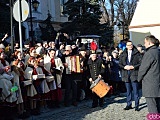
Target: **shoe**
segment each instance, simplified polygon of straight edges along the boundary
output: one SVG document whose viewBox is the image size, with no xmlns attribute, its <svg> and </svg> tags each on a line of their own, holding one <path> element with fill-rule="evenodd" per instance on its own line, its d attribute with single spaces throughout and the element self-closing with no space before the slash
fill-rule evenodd
<svg viewBox="0 0 160 120">
<path fill-rule="evenodd" d="M 92 105 L 92 108 L 94 108 L 98 107 L 98 105 Z"/>
<path fill-rule="evenodd" d="M 137 107 L 135 107 L 135 111 L 139 111 L 141 110 Z"/>
<path fill-rule="evenodd" d="M 105 105 L 103 104 L 99 104 L 100 107 L 103 107 Z"/>
<path fill-rule="evenodd" d="M 18 119 L 24 119 L 27 118 L 23 115 L 25 114 L 20 114 L 19 116 L 18 114 Z"/>
<path fill-rule="evenodd" d="M 30 115 L 29 111 L 26 111 L 22 114 L 24 114 L 25 118 L 29 118 L 30 116 Z"/>
<path fill-rule="evenodd" d="M 60 103 L 58 101 L 55 103 L 55 107 L 60 108 Z"/>
<path fill-rule="evenodd" d="M 36 109 L 32 109 L 31 111 L 31 115 L 36 115 L 34 116 L 40 115 L 40 111 Z"/>
<path fill-rule="evenodd" d="M 104 105 L 104 102 L 100 102 L 99 105 L 101 107 L 105 106 Z"/>
<path fill-rule="evenodd" d="M 127 106 L 123 109 L 125 110 L 129 110 L 133 108 L 131 106 Z"/>
<path fill-rule="evenodd" d="M 77 106 L 78 105 L 77 102 L 72 102 L 73 107 L 74 106 Z"/>
<path fill-rule="evenodd" d="M 103 103 L 102 105 L 98 105 L 101 107 L 104 107 Z"/>
<path fill-rule="evenodd" d="M 54 108 L 54 103 L 53 105 L 52 101 L 47 101 L 47 107 L 50 109 Z"/>
<path fill-rule="evenodd" d="M 67 107 L 71 106 L 67 103 L 64 103 L 65 108 L 66 107 Z"/>
<path fill-rule="evenodd" d="M 19 119 L 25 119 L 30 117 L 29 113 L 25 112 L 19 115 L 18 116 Z"/>
<path fill-rule="evenodd" d="M 56 104 L 56 108 L 60 108 L 60 107 L 59 103 L 57 106 Z"/>
<path fill-rule="evenodd" d="M 95 108 L 99 106 L 96 104 L 92 104 L 92 108 Z"/>
</svg>

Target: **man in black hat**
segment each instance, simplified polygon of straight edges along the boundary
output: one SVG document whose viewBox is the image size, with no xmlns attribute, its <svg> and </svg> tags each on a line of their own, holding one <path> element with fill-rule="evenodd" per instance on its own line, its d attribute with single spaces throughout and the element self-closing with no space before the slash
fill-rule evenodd
<svg viewBox="0 0 160 120">
<path fill-rule="evenodd" d="M 105 65 L 104 67 L 102 59 L 98 58 L 97 59 L 97 55 L 94 50 L 93 52 L 92 50 L 92 54 L 90 55 L 90 59 L 88 60 L 89 72 L 90 73 L 89 77 L 89 81 L 92 82 L 98 78 L 102 78 L 102 76 L 105 71 Z M 94 93 L 93 92 L 92 99 L 93 99 L 92 108 L 94 108 L 98 106 L 98 99 L 99 101 L 99 106 L 102 107 L 103 107 L 104 101 L 104 99 L 99 97 Z"/>
</svg>

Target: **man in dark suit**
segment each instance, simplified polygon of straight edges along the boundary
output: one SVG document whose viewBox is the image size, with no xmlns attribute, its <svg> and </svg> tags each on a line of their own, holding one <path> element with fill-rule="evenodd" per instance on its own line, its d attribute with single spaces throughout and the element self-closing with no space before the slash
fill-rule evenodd
<svg viewBox="0 0 160 120">
<path fill-rule="evenodd" d="M 139 82 L 142 81 L 142 91 L 143 95 L 146 99 L 147 104 L 148 108 L 148 112 L 151 113 L 160 113 L 160 53 L 158 49 L 159 43 L 158 39 L 157 39 L 153 36 L 152 35 L 145 37 L 144 44 L 145 48 L 146 46 L 146 51 L 143 57 L 141 65 L 139 69 L 138 76 L 138 80 Z"/>
<path fill-rule="evenodd" d="M 139 111 L 139 101 L 138 84 L 137 78 L 138 76 L 138 70 L 140 65 L 141 59 L 142 58 L 140 53 L 139 52 L 136 48 L 135 45 L 134 47 L 131 41 L 127 41 L 126 45 L 126 49 L 124 50 L 120 56 L 119 63 L 119 65 L 121 69 L 122 77 L 122 81 L 126 82 L 125 83 L 125 84 L 127 91 L 127 106 L 123 109 L 126 110 L 132 109 L 132 88 L 134 93 L 135 107 L 135 111 Z"/>
</svg>

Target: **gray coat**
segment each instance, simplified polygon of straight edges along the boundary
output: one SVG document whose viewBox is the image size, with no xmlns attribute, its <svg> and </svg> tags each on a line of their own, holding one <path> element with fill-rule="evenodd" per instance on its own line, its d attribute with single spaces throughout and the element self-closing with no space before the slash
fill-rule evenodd
<svg viewBox="0 0 160 120">
<path fill-rule="evenodd" d="M 158 48 L 155 46 L 153 46 L 149 48 L 146 51 L 146 52 L 143 57 L 141 65 L 139 69 L 138 76 L 138 80 L 139 82 L 142 81 L 142 92 L 144 97 L 160 97 L 160 54 Z"/>
</svg>

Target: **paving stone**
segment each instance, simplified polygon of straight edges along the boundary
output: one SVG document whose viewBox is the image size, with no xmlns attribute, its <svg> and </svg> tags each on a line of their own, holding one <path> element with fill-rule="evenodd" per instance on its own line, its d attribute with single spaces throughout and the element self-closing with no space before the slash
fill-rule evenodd
<svg viewBox="0 0 160 120">
<path fill-rule="evenodd" d="M 138 112 L 133 109 L 126 111 L 122 109 L 126 106 L 126 99 L 125 94 L 123 95 L 117 96 L 113 96 L 109 98 L 105 98 L 105 103 L 104 107 L 91 108 L 92 101 L 90 100 L 86 100 L 79 103 L 77 107 L 72 106 L 68 107 L 61 106 L 61 108 L 56 108 L 52 109 L 44 108 L 42 110 L 42 114 L 38 116 L 33 116 L 26 120 L 145 120 L 146 118 L 147 113 L 147 109 L 146 102 L 144 97 L 141 97 L 140 102 L 140 111 L 138 111 Z M 134 101 L 132 106 L 134 107 Z"/>
</svg>

